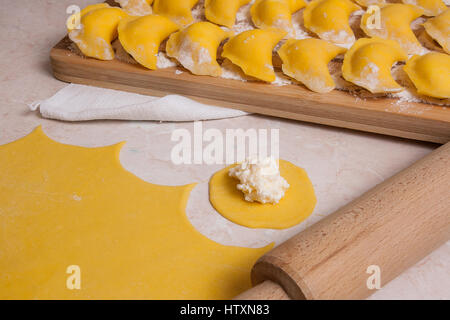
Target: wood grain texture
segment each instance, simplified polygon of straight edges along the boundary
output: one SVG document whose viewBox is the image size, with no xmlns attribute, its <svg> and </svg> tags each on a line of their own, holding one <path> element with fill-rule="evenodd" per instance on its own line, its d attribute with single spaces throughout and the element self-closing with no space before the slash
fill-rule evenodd
<svg viewBox="0 0 450 320">
<path fill-rule="evenodd" d="M 172 93 L 184 95 L 200 102 L 261 114 L 365 131 L 419 140 L 443 143 L 450 141 L 450 110 L 444 107 L 418 103 L 408 103 L 401 108 L 395 105 L 396 100 L 385 98 L 363 100 L 342 91 L 335 90 L 327 94 L 319 94 L 297 85 L 278 86 L 259 82 L 244 82 L 236 80 L 193 75 L 188 72 L 176 75 L 174 67 L 152 71 L 137 65 L 125 63 L 117 60 L 105 61 L 82 57 L 69 50 L 70 40 L 66 37 L 52 49 L 50 55 L 54 76 L 62 81 L 128 91 L 143 94 L 162 96 Z"/>
<path fill-rule="evenodd" d="M 250 289 L 235 297 L 233 300 L 291 300 L 290 298 L 281 286 L 276 283 L 269 280 L 267 280 Z"/>
<path fill-rule="evenodd" d="M 292 299 L 362 299 L 374 292 L 367 288 L 366 281 L 370 275 L 366 273 L 368 266 L 377 264 L 381 269 L 381 281 L 383 285 L 420 260 L 450 238 L 450 143 L 447 143 L 413 165 L 377 186 L 354 201 L 277 247 L 257 261 L 252 271 L 252 280 L 255 286 L 268 280 L 279 284 Z M 247 299 L 260 298 L 261 293 L 258 286 L 243 295 Z M 269 299 L 273 294 L 267 294 Z"/>
</svg>

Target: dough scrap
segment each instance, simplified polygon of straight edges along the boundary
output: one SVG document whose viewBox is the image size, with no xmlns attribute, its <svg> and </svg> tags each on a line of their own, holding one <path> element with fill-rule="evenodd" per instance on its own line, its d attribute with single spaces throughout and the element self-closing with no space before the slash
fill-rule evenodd
<svg viewBox="0 0 450 320">
<path fill-rule="evenodd" d="M 273 246 L 254 249 L 221 245 L 200 234 L 190 223 L 185 214 L 185 207 L 193 184 L 173 187 L 151 184 L 139 179 L 120 165 L 119 156 L 121 144 L 105 147 L 93 148 L 65 145 L 54 141 L 45 136 L 41 128 L 37 128 L 30 135 L 0 147 L 0 167 L 5 169 L 0 175 L 0 223 L 2 231 L 0 239 L 0 299 L 229 299 L 251 287 L 250 270 L 257 259 Z M 81 290 L 70 290 L 65 286 L 69 275 L 65 272 L 70 265 L 79 265 L 81 273 Z"/>
<path fill-rule="evenodd" d="M 214 208 L 223 216 L 227 219 L 240 225 L 251 228 L 260 228 L 285 229 L 296 225 L 306 219 L 313 211 L 317 201 L 315 195 L 313 186 L 305 170 L 285 160 L 279 160 L 280 175 L 286 179 L 290 186 L 287 190 L 283 198 L 276 204 L 264 204 L 245 201 L 243 193 L 235 187 L 240 181 L 228 175 L 229 170 L 233 165 L 225 168 L 214 174 L 209 183 L 209 191 L 210 201 Z"/>
</svg>

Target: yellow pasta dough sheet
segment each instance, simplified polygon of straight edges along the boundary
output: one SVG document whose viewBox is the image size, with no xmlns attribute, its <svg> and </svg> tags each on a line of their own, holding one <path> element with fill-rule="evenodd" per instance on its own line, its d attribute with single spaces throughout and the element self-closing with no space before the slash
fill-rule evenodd
<svg viewBox="0 0 450 320">
<path fill-rule="evenodd" d="M 0 299 L 226 299 L 231 298 L 250 287 L 250 270 L 257 259 L 270 249 L 272 245 L 256 249 L 220 245 L 200 234 L 190 223 L 185 214 L 185 207 L 193 184 L 173 187 L 152 184 L 141 180 L 120 166 L 119 155 L 122 144 L 97 148 L 88 148 L 61 144 L 49 139 L 39 126 L 28 136 L 0 147 L 0 227 Z"/>
</svg>

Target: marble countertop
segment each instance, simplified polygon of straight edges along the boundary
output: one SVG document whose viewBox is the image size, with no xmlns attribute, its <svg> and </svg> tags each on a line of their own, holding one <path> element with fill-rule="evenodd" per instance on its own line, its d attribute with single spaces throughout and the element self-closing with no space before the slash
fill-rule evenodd
<svg viewBox="0 0 450 320">
<path fill-rule="evenodd" d="M 237 128 L 278 128 L 280 132 L 280 157 L 306 169 L 316 189 L 318 204 L 312 216 L 299 225 L 286 230 L 249 229 L 233 224 L 218 214 L 209 204 L 207 183 L 212 174 L 222 167 L 218 165 L 175 165 L 170 161 L 171 141 L 171 132 L 177 128 L 193 129 L 193 123 L 167 123 L 124 121 L 98 121 L 71 123 L 43 119 L 35 112 L 29 111 L 27 104 L 50 96 L 66 85 L 52 77 L 49 61 L 49 49 L 65 35 L 64 23 L 67 18 L 66 8 L 73 3 L 82 7 L 96 1 L 76 0 L 44 0 L 36 1 L 24 0 L 8 1 L 2 0 L 0 15 L 0 38 L 2 45 L 0 52 L 0 145 L 24 136 L 37 126 L 41 124 L 46 134 L 60 142 L 90 147 L 108 145 L 126 140 L 120 156 L 121 162 L 125 168 L 144 180 L 152 183 L 177 185 L 198 182 L 188 202 L 187 214 L 191 222 L 202 234 L 220 243 L 256 247 L 275 241 L 279 243 L 311 225 L 397 172 L 413 163 L 433 150 L 437 145 L 304 123 L 254 115 L 232 119 L 208 121 L 203 122 L 204 128 L 216 128 L 221 130 Z M 450 241 L 371 296 L 370 299 L 450 299 Z"/>
</svg>

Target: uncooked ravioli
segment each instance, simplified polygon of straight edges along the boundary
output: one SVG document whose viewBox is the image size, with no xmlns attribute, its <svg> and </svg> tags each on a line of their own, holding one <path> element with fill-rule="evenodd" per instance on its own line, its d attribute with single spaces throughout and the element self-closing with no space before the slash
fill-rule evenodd
<svg viewBox="0 0 450 320">
<path fill-rule="evenodd" d="M 221 245 L 201 235 L 189 222 L 185 214 L 185 206 L 193 185 L 172 187 L 151 184 L 141 180 L 121 167 L 119 160 L 120 144 L 102 148 L 87 148 L 60 144 L 50 139 L 38 128 L 28 136 L 0 147 L 0 227 L 0 299 L 228 299 L 251 287 L 250 270 L 257 259 L 273 246 L 255 249 Z M 81 272 L 81 289 L 70 290 L 65 286 L 69 275 L 65 272 L 70 265 L 79 265 Z"/>
<path fill-rule="evenodd" d="M 209 185 L 209 191 L 210 201 L 214 208 L 223 216 L 229 220 L 240 225 L 251 228 L 260 228 L 283 229 L 291 227 L 306 219 L 313 212 L 316 202 L 316 198 L 312 184 L 305 170 L 285 160 L 279 160 L 280 175 L 286 179 L 290 186 L 285 195 L 277 204 L 263 204 L 256 202 L 249 202 L 244 200 L 244 194 L 235 187 L 240 181 L 228 175 L 229 170 L 233 165 L 218 171 L 211 179 Z"/>
</svg>

